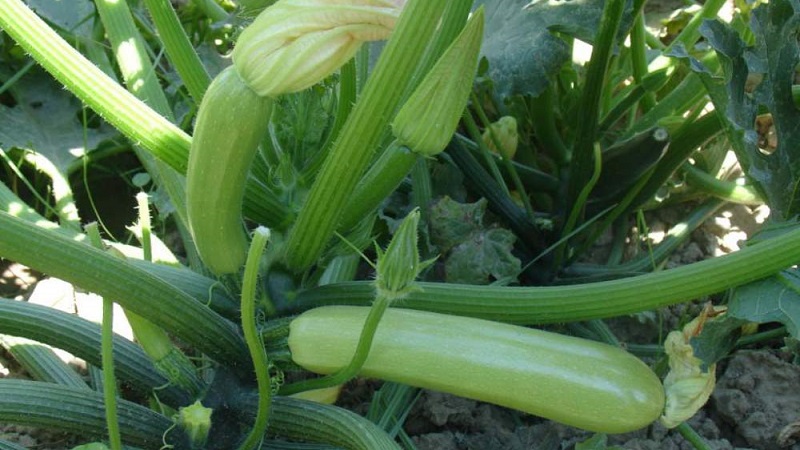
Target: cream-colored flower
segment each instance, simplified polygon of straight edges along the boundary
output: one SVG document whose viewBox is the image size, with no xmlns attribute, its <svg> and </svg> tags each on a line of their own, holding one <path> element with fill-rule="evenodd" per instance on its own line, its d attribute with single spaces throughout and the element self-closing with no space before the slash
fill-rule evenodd
<svg viewBox="0 0 800 450">
<path fill-rule="evenodd" d="M 482 138 L 486 146 L 492 151 L 508 159 L 512 159 L 516 153 L 518 145 L 518 135 L 517 122 L 515 118 L 511 116 L 503 116 L 497 121 L 491 124 L 483 133 Z M 500 144 L 501 148 L 499 150 L 495 144 L 495 140 Z"/>
<path fill-rule="evenodd" d="M 232 57 L 237 71 L 248 86 L 261 96 L 273 96 L 303 90 L 324 79 L 352 58 L 363 42 L 387 39 L 393 29 L 401 11 L 404 2 L 384 0 L 280 0 L 263 11 L 241 34 L 234 49 Z"/>
<path fill-rule="evenodd" d="M 708 307 L 697 317 L 684 326 L 682 330 L 670 332 L 665 341 L 664 346 L 669 359 L 670 370 L 663 383 L 666 395 L 666 405 L 660 420 L 663 425 L 668 428 L 673 428 L 692 417 L 708 400 L 715 386 L 715 364 L 705 367 L 700 359 L 694 356 L 694 352 L 690 342 L 691 338 L 698 335 L 702 330 L 704 324 L 713 317 L 723 313 L 724 308 L 719 308 Z"/>
</svg>

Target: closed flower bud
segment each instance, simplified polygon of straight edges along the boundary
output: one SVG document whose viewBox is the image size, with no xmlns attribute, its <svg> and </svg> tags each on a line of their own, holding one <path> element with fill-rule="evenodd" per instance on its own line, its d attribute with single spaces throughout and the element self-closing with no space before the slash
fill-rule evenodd
<svg viewBox="0 0 800 450">
<path fill-rule="evenodd" d="M 402 221 L 385 251 L 377 248 L 376 278 L 375 285 L 379 295 L 392 300 L 396 300 L 405 296 L 414 289 L 414 281 L 423 270 L 431 264 L 434 260 L 420 261 L 418 246 L 418 224 L 420 216 L 419 210 L 415 209 Z"/>
<path fill-rule="evenodd" d="M 483 8 L 481 7 L 473 15 L 460 34 L 430 70 L 395 117 L 392 126 L 393 133 L 400 143 L 423 155 L 431 156 L 443 151 L 455 131 L 468 99 L 477 66 L 483 32 Z"/>
<path fill-rule="evenodd" d="M 501 155 L 507 159 L 513 159 L 517 149 L 518 143 L 518 137 L 517 122 L 515 118 L 511 116 L 503 116 L 498 121 L 491 124 L 483 133 L 482 138 L 486 146 L 492 151 Z M 498 149 L 495 142 L 502 148 Z"/>
<path fill-rule="evenodd" d="M 402 3 L 388 0 L 280 0 L 260 13 L 253 23 L 241 33 L 232 56 L 236 70 L 248 86 L 261 96 L 272 96 L 304 90 L 327 77 L 352 58 L 363 42 L 386 39 L 392 31 L 402 8 Z"/>
</svg>

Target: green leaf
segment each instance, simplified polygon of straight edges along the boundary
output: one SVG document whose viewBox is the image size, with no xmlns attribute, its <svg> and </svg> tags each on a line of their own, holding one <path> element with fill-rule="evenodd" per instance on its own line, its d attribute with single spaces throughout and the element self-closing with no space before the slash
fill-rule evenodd
<svg viewBox="0 0 800 450">
<path fill-rule="evenodd" d="M 735 152 L 747 175 L 764 194 L 774 215 L 779 218 L 788 218 L 800 212 L 800 198 L 797 194 L 800 179 L 800 112 L 794 105 L 791 89 L 795 75 L 795 65 L 800 56 L 800 52 L 796 37 L 800 23 L 797 19 L 800 6 L 799 0 L 776 0 L 753 10 L 752 30 L 756 39 L 755 46 L 747 46 L 734 29 L 720 21 L 706 21 L 701 27 L 701 33 L 716 51 L 722 67 L 722 77 L 714 76 L 715 72 L 689 57 L 684 49 L 678 49 L 675 55 L 690 59 L 690 67 L 699 74 L 717 110 L 726 112 L 725 130 Z M 771 113 L 777 135 L 778 147 L 768 156 L 758 148 L 758 134 L 755 128 L 756 115 L 767 111 Z"/>
<path fill-rule="evenodd" d="M 91 36 L 93 20 L 95 12 L 93 3 L 89 0 L 25 0 L 29 7 L 44 19 L 66 31 L 78 34 L 85 37 Z"/>
<path fill-rule="evenodd" d="M 483 3 L 486 11 L 485 37 L 481 53 L 489 62 L 488 76 L 495 82 L 495 92 L 502 97 L 518 94 L 539 95 L 548 85 L 548 77 L 555 74 L 570 57 L 570 48 L 564 41 L 553 35 L 550 31 L 556 31 L 576 37 L 587 42 L 593 42 L 605 2 L 601 0 L 574 1 L 514 0 L 483 0 L 475 2 L 475 9 Z M 627 30 L 630 23 L 630 14 L 626 14 L 621 30 Z"/>
<path fill-rule="evenodd" d="M 447 282 L 471 284 L 489 284 L 492 279 L 506 281 L 516 278 L 521 269 L 521 262 L 511 252 L 516 238 L 511 231 L 500 228 L 493 228 L 488 230 L 473 232 L 467 240 L 453 249 L 445 264 L 446 278 Z"/>
<path fill-rule="evenodd" d="M 445 196 L 434 203 L 430 208 L 430 217 L 429 221 L 431 233 L 431 240 L 442 252 L 446 252 L 463 242 L 473 233 L 483 228 L 483 218 L 487 205 L 486 199 L 481 199 L 473 204 L 460 203 L 453 200 L 449 197 Z"/>
<path fill-rule="evenodd" d="M 784 324 L 791 335 L 795 339 L 800 338 L 800 272 L 796 269 L 783 271 L 775 276 L 738 287 L 734 292 L 729 302 L 728 314 L 735 317 L 757 323 L 780 322 Z"/>
<path fill-rule="evenodd" d="M 13 147 L 33 150 L 47 157 L 65 175 L 71 162 L 94 149 L 104 140 L 116 135 L 115 131 L 103 122 L 96 128 L 85 128 L 81 122 L 81 105 L 78 101 L 47 75 L 39 71 L 34 71 L 14 84 L 11 90 L 17 103 L 13 108 L 0 104 L 0 147 L 7 150 Z"/>
<path fill-rule="evenodd" d="M 695 357 L 699 358 L 703 363 L 703 369 L 706 370 L 710 366 L 728 355 L 734 347 L 737 340 L 741 335 L 741 327 L 748 321 L 726 314 L 726 315 L 707 321 L 704 325 L 700 334 L 690 339 L 690 343 Z"/>
</svg>

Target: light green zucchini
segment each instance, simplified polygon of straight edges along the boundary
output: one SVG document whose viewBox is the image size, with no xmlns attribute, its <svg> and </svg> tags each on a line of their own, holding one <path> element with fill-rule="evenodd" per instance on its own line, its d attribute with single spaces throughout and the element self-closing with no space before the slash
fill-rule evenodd
<svg viewBox="0 0 800 450">
<path fill-rule="evenodd" d="M 187 171 L 187 193 L 188 213 L 191 232 L 202 260 L 211 271 L 217 274 L 233 273 L 240 269 L 245 260 L 248 244 L 242 220 L 242 204 L 248 172 L 259 144 L 265 136 L 272 108 L 272 99 L 260 97 L 243 83 L 233 67 L 229 67 L 217 76 L 211 84 L 202 101 L 197 117 Z"/>
<path fill-rule="evenodd" d="M 588 430 L 607 433 L 623 433 L 646 427 L 661 415 L 665 401 L 664 390 L 658 377 L 639 359 L 619 348 L 596 342 L 528 328 L 478 319 L 402 309 L 388 309 L 380 322 L 368 357 L 361 371 L 362 375 L 450 393 L 515 409 Z M 336 372 L 351 360 L 369 307 L 329 306 L 306 311 L 291 322 L 288 341 L 294 363 L 312 371 L 326 374 Z"/>
</svg>

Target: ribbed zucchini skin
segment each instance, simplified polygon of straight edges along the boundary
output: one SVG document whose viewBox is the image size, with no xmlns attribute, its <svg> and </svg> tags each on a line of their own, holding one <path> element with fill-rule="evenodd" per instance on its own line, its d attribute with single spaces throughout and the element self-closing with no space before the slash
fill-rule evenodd
<svg viewBox="0 0 800 450">
<path fill-rule="evenodd" d="M 248 243 L 242 221 L 242 205 L 248 173 L 259 144 L 265 136 L 272 107 L 272 99 L 260 97 L 243 83 L 233 67 L 229 67 L 219 74 L 210 85 L 202 101 L 198 113 L 189 158 L 187 173 L 187 207 L 191 232 L 201 258 L 208 268 L 218 275 L 236 272 L 244 263 Z"/>
<path fill-rule="evenodd" d="M 107 434 L 103 397 L 101 393 L 89 390 L 27 380 L 1 379 L 0 384 L 0 422 L 4 422 L 43 427 L 76 433 L 89 438 L 103 438 Z M 148 449 L 159 449 L 163 445 L 162 436 L 172 425 L 172 420 L 138 404 L 118 399 L 118 417 L 122 440 L 126 444 Z"/>
<path fill-rule="evenodd" d="M 343 408 L 290 397 L 274 396 L 272 402 L 267 436 L 311 443 L 326 444 L 349 450 L 399 450 L 400 446 L 379 427 L 365 418 Z M 254 411 L 257 400 L 257 394 L 252 392 L 239 396 L 238 400 L 243 411 Z M 252 420 L 251 413 L 247 420 Z"/>
<path fill-rule="evenodd" d="M 660 416 L 665 400 L 663 388 L 659 379 L 644 363 L 622 349 L 588 340 L 512 325 L 471 318 L 400 309 L 388 309 L 379 324 L 369 356 L 362 370 L 362 375 L 455 394 L 512 408 L 588 430 L 607 433 L 622 433 L 646 427 Z M 290 323 L 289 346 L 295 363 L 317 373 L 332 373 L 346 365 L 351 359 L 369 308 L 345 306 L 319 307 L 304 313 Z"/>
<path fill-rule="evenodd" d="M 40 305 L 0 298 L 0 331 L 5 334 L 27 338 L 65 350 L 95 365 L 100 366 L 101 330 L 99 325 L 74 315 Z M 161 401 L 172 406 L 188 405 L 192 400 L 187 392 L 169 384 L 168 380 L 156 370 L 152 362 L 139 346 L 121 336 L 115 335 L 113 341 L 115 364 L 115 374 L 119 380 L 142 394 L 150 394 L 152 390 L 158 388 L 158 395 Z"/>
</svg>

